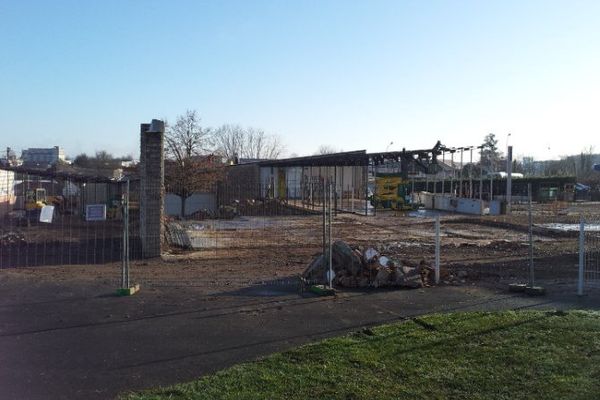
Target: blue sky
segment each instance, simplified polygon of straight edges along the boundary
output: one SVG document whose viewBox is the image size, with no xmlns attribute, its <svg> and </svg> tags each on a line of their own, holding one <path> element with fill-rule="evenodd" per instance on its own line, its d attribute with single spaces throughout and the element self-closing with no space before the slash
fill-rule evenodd
<svg viewBox="0 0 600 400">
<path fill-rule="evenodd" d="M 229 123 L 258 127 L 281 136 L 289 153 L 311 154 L 323 143 L 345 150 L 383 151 L 393 141 L 392 149 L 430 148 L 438 139 L 450 146 L 479 145 L 487 132 L 494 132 L 505 147 L 508 132 L 516 154 L 544 159 L 577 152 L 598 142 L 600 121 L 600 1 L 202 1 L 0 1 L 0 115 L 2 123 L 1 147 L 23 148 L 62 145 L 70 155 L 104 148 L 117 154 L 138 153 L 138 124 L 156 117 L 172 120 L 187 109 L 197 109 L 207 126 Z"/>
</svg>

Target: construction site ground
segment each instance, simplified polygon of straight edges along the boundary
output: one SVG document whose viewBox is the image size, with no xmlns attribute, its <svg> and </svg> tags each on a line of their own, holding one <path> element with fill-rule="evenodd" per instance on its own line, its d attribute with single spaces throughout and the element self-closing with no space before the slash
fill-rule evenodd
<svg viewBox="0 0 600 400">
<path fill-rule="evenodd" d="M 526 207 L 516 206 L 512 217 L 471 217 L 459 215 L 441 215 L 441 263 L 446 275 L 461 275 L 461 280 L 443 281 L 439 286 L 413 290 L 381 289 L 341 290 L 336 297 L 318 297 L 298 291 L 298 277 L 322 247 L 321 215 L 273 217 L 243 217 L 235 221 L 193 221 L 185 229 L 202 245 L 192 249 L 169 248 L 161 259 L 132 260 L 131 281 L 141 284 L 141 292 L 131 297 L 116 297 L 115 292 L 121 281 L 120 262 L 90 265 L 50 265 L 25 268 L 5 268 L 0 271 L 0 393 L 1 399 L 114 398 L 117 393 L 188 380 L 231 364 L 328 336 L 336 335 L 370 325 L 438 311 L 520 308 L 525 307 L 573 308 L 600 308 L 600 295 L 597 289 L 589 289 L 585 298 L 576 297 L 577 259 L 577 232 L 544 228 L 547 223 L 577 224 L 581 213 L 600 220 L 600 205 L 590 203 L 536 206 L 534 210 L 534 263 L 537 282 L 549 289 L 546 297 L 532 298 L 506 291 L 508 283 L 528 280 L 528 229 Z M 372 247 L 393 258 L 432 262 L 434 255 L 434 214 L 427 212 L 400 213 L 379 211 L 374 217 L 340 213 L 334 218 L 333 237 L 363 248 Z"/>
</svg>

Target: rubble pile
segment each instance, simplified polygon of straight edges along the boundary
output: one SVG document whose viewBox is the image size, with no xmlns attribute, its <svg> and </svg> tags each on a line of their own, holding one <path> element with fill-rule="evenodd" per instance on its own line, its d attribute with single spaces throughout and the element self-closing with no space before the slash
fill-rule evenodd
<svg viewBox="0 0 600 400">
<path fill-rule="evenodd" d="M 399 260 L 382 254 L 374 248 L 370 247 L 363 250 L 357 247 L 352 247 L 342 241 L 333 242 L 331 253 L 332 267 L 334 273 L 332 282 L 334 286 L 351 288 L 380 287 L 394 287 L 419 288 L 433 283 L 434 272 L 432 267 L 425 260 L 415 263 L 405 259 Z M 302 276 L 307 282 L 327 283 L 329 278 L 328 261 L 328 255 L 318 254 L 306 269 Z"/>
<path fill-rule="evenodd" d="M 165 229 L 164 230 L 164 243 L 170 246 L 179 248 L 188 249 L 192 248 L 190 239 L 185 228 L 182 223 L 174 221 L 164 221 L 163 225 Z"/>
<path fill-rule="evenodd" d="M 25 236 L 21 233 L 20 232 L 8 231 L 10 232 L 0 233 L 0 245 L 3 246 L 17 245 L 21 244 L 25 244 L 26 242 Z"/>
</svg>

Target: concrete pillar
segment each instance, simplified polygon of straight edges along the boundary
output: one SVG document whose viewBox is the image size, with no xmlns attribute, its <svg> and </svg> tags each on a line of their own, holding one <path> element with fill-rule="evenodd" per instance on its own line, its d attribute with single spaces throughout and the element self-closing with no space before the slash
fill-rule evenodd
<svg viewBox="0 0 600 400">
<path fill-rule="evenodd" d="M 153 119 L 151 123 L 140 125 L 140 197 L 140 236 L 142 247 L 142 256 L 146 258 L 157 257 L 161 255 L 161 248 L 164 190 L 164 133 L 165 129 L 163 121 Z"/>
</svg>

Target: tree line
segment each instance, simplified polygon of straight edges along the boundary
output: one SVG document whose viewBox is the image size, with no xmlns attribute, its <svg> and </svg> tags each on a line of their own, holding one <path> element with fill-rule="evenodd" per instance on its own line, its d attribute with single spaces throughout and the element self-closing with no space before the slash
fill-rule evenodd
<svg viewBox="0 0 600 400">
<path fill-rule="evenodd" d="M 557 160 L 536 161 L 531 157 L 524 157 L 520 160 L 514 159 L 512 163 L 512 171 L 516 173 L 522 173 L 529 176 L 575 176 L 579 182 L 591 185 L 596 185 L 600 184 L 600 173 L 593 170 L 594 164 L 600 162 L 600 155 L 594 153 L 594 146 L 587 146 L 577 155 L 562 156 Z M 479 176 L 481 169 L 486 173 L 506 170 L 506 159 L 504 154 L 498 149 L 498 141 L 494 133 L 490 133 L 484 137 L 482 145 L 478 148 L 481 152 L 481 158 L 479 162 L 471 164 L 465 164 L 463 172 L 467 173 L 471 172 L 475 176 Z"/>
<path fill-rule="evenodd" d="M 166 156 L 181 162 L 185 158 L 210 155 L 219 157 L 226 161 L 243 158 L 248 159 L 272 159 L 279 158 L 286 149 L 278 135 L 270 134 L 259 128 L 247 127 L 231 124 L 225 124 L 216 128 L 208 127 L 203 125 L 196 110 L 188 110 L 183 114 L 177 117 L 174 124 L 166 123 Z"/>
<path fill-rule="evenodd" d="M 82 153 L 76 156 L 73 160 L 73 165 L 84 168 L 99 170 L 120 168 L 122 161 L 132 161 L 134 157 L 130 155 L 117 157 L 104 150 L 100 151 L 96 151 L 94 156 L 90 156 L 85 153 Z"/>
</svg>

